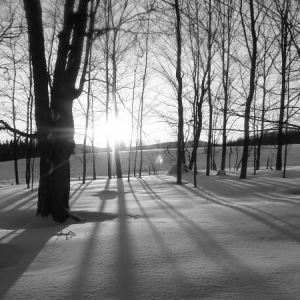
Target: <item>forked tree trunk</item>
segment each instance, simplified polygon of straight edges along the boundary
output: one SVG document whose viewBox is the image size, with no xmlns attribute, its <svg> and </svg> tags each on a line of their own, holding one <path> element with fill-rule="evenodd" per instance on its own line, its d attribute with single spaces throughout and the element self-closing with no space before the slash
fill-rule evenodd
<svg viewBox="0 0 300 300">
<path fill-rule="evenodd" d="M 61 32 L 58 36 L 59 40 L 51 94 L 51 106 L 49 99 L 47 66 L 45 56 L 42 14 L 40 0 L 23 0 L 28 27 L 29 50 L 32 61 L 35 99 L 35 115 L 40 153 L 40 176 L 37 214 L 44 216 L 51 214 L 54 220 L 64 222 L 68 217 L 73 216 L 69 211 L 70 175 L 70 165 L 69 158 L 74 149 L 74 124 L 72 110 L 73 99 L 80 95 L 85 79 L 81 77 L 79 90 L 74 89 L 80 67 L 85 35 L 81 34 L 85 31 L 88 17 L 87 10 L 89 0 L 80 0 L 78 4 L 78 10 L 74 13 L 74 1 L 70 0 L 65 2 L 64 11 L 64 20 Z M 87 56 L 81 73 L 85 75 L 87 66 Z"/>
</svg>

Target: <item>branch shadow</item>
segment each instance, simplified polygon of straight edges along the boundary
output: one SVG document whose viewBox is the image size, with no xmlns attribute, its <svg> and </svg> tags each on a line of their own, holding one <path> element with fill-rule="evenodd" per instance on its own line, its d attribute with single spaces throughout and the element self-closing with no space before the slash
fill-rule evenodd
<svg viewBox="0 0 300 300">
<path fill-rule="evenodd" d="M 277 216 L 272 215 L 267 213 L 248 205 L 231 203 L 228 201 L 221 200 L 216 197 L 212 195 L 207 195 L 207 192 L 199 187 L 195 191 L 195 189 L 188 185 L 182 185 L 181 187 L 192 193 L 196 193 L 202 198 L 212 203 L 225 207 L 229 208 L 245 215 L 259 222 L 280 233 L 287 237 L 287 238 L 296 242 L 300 244 L 300 238 L 299 233 L 294 233 L 295 228 L 299 232 L 300 228 L 289 223 Z M 289 230 L 284 227 L 273 222 L 278 221 L 293 228 L 293 231 Z M 178 191 L 180 189 L 177 187 Z"/>
<path fill-rule="evenodd" d="M 123 179 L 117 177 L 118 203 L 118 241 L 119 242 L 118 249 L 118 259 L 117 263 L 118 269 L 118 273 L 119 295 L 120 299 L 136 299 L 135 286 L 135 279 L 133 267 L 133 262 L 131 250 L 131 245 L 132 241 L 129 233 L 127 219 L 128 216 L 127 211 L 126 201 L 124 187 Z"/>
<path fill-rule="evenodd" d="M 37 256 L 49 240 L 67 226 L 62 224 L 58 225 L 54 225 L 40 228 L 34 226 L 26 228 L 6 243 L 1 242 L 0 245 L 1 262 L 2 267 L 0 270 L 0 299 L 4 299 L 6 294 L 22 275 Z M 18 256 L 18 259 L 13 259 Z"/>
<path fill-rule="evenodd" d="M 129 187 L 132 195 L 142 214 L 142 215 L 146 222 L 149 228 L 156 243 L 160 250 L 164 260 L 169 262 L 169 266 L 171 267 L 173 276 L 174 276 L 176 284 L 176 293 L 183 296 L 182 293 L 182 285 L 186 285 L 188 284 L 187 279 L 182 272 L 179 267 L 175 257 L 174 256 L 168 247 L 166 242 L 163 236 L 159 231 L 151 220 L 149 216 L 146 212 L 140 201 L 138 199 L 132 185 L 130 181 L 129 182 Z"/>
<path fill-rule="evenodd" d="M 111 183 L 111 179 L 107 179 L 105 184 L 104 189 L 99 192 L 94 193 L 90 194 L 95 197 L 99 197 L 100 203 L 97 211 L 93 212 L 77 212 L 86 220 L 83 222 L 95 222 L 90 232 L 89 237 L 86 242 L 84 250 L 83 250 L 81 259 L 79 263 L 78 271 L 73 279 L 72 288 L 72 294 L 71 299 L 84 299 L 84 291 L 86 287 L 91 268 L 95 257 L 97 257 L 100 253 L 96 252 L 96 249 L 99 249 L 98 244 L 101 244 L 100 235 L 99 235 L 101 228 L 101 222 L 118 218 L 118 214 L 105 213 L 104 211 L 107 203 L 107 200 L 115 198 L 115 191 L 111 192 L 109 189 Z"/>
<path fill-rule="evenodd" d="M 189 236 L 191 240 L 206 257 L 213 261 L 226 272 L 231 279 L 230 281 L 237 289 L 241 289 L 249 284 L 249 281 L 260 290 L 268 290 L 273 294 L 279 296 L 280 299 L 283 296 L 277 286 L 269 282 L 267 278 L 265 278 L 245 264 L 237 257 L 227 250 L 206 231 L 193 221 L 187 216 L 180 212 L 165 200 L 162 199 L 150 186 L 146 181 L 140 180 L 141 185 L 147 190 L 151 198 L 158 203 L 158 204 L 170 218 L 174 220 L 185 232 Z M 253 292 L 253 297 L 255 297 L 257 293 Z M 183 187 L 189 189 L 184 184 Z M 188 195 L 182 193 L 185 197 Z M 168 184 L 173 187 L 172 183 Z M 251 291 L 249 291 L 249 295 L 251 295 Z"/>
<path fill-rule="evenodd" d="M 6 196 L 2 196 L 1 198 L 0 209 L 1 210 L 11 205 L 13 200 L 14 203 L 24 200 L 24 198 L 27 199 L 29 199 L 26 197 L 30 196 L 30 200 L 31 199 L 35 198 L 37 194 L 37 190 L 36 189 L 33 191 L 25 189 L 23 190 L 18 190 Z M 7 199 L 4 201 L 2 200 Z M 19 193 L 21 194 L 18 194 Z"/>
<path fill-rule="evenodd" d="M 300 238 L 299 233 L 294 233 L 295 228 L 299 232 L 300 228 L 286 221 L 279 217 L 263 211 L 246 204 L 247 203 L 232 203 L 223 199 L 218 199 L 218 197 L 203 188 L 199 184 L 196 189 L 192 187 L 190 183 L 187 183 L 180 186 L 174 185 L 175 188 L 183 193 L 182 189 L 186 190 L 190 193 L 196 194 L 207 201 L 225 207 L 230 208 L 234 210 L 244 214 L 253 219 L 284 235 L 288 238 L 296 242 L 300 243 Z M 275 198 L 271 195 L 267 194 L 263 195 L 259 194 L 257 195 L 261 197 L 264 196 L 264 200 L 283 203 L 298 206 L 300 204 L 292 200 Z M 273 222 L 280 222 L 294 230 L 289 230 Z M 226 184 L 227 192 L 228 194 L 228 187 L 230 191 L 230 183 L 228 181 Z M 166 184 L 170 184 L 167 180 L 162 177 L 160 177 Z"/>
<path fill-rule="evenodd" d="M 26 208 L 9 210 L 0 212 L 0 229 L 9 230 L 9 232 L 0 238 L 0 299 L 4 299 L 7 293 L 24 273 L 42 250 L 50 239 L 60 233 L 65 228 L 69 226 L 74 221 L 68 220 L 62 224 L 53 221 L 51 217 L 46 217 L 36 216 L 35 202 Z M 86 222 L 93 222 L 97 223 L 116 218 L 116 215 L 86 211 L 78 211 L 79 214 L 82 215 Z M 88 185 L 83 187 L 79 186 L 73 193 L 73 197 L 76 192 L 78 198 Z M 23 193 L 23 197 L 32 193 L 28 191 Z M 26 201 L 33 200 L 33 197 L 37 197 L 36 193 Z M 22 194 L 17 198 L 17 202 L 22 198 Z M 12 202 L 16 198 L 12 194 Z M 78 192 L 80 188 L 83 190 Z"/>
</svg>

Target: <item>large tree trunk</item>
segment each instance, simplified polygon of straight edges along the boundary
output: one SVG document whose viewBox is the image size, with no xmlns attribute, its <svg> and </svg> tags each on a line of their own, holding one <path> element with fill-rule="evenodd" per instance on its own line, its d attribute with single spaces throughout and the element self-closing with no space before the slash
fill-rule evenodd
<svg viewBox="0 0 300 300">
<path fill-rule="evenodd" d="M 70 164 L 69 159 L 74 147 L 74 126 L 72 110 L 73 100 L 81 93 L 84 80 L 82 75 L 79 90 L 74 89 L 80 67 L 83 48 L 84 34 L 88 17 L 87 10 L 89 0 L 80 0 L 78 4 L 78 10 L 74 13 L 74 0 L 66 0 L 64 8 L 64 20 L 61 32 L 58 36 L 59 41 L 51 95 L 51 106 L 49 102 L 48 83 L 48 76 L 45 55 L 41 4 L 39 0 L 23 0 L 28 27 L 29 50 L 32 61 L 35 98 L 35 114 L 40 154 L 40 176 L 37 214 L 44 216 L 51 214 L 54 220 L 64 222 L 68 217 L 73 216 L 69 211 L 70 173 Z M 81 74 L 86 74 L 87 62 L 87 55 Z"/>
<path fill-rule="evenodd" d="M 60 99 L 60 101 L 52 101 L 60 104 L 52 110 L 52 121 L 48 136 L 43 140 L 40 139 L 40 149 L 41 159 L 39 194 L 37 214 L 44 216 L 51 214 L 54 220 L 61 222 L 63 222 L 70 216 L 69 207 L 70 179 L 70 164 L 69 160 L 74 148 L 74 143 L 73 139 L 74 135 L 74 127 L 72 111 L 72 98 L 65 97 Z M 61 105 L 64 101 L 66 105 Z M 56 116 L 53 112 L 56 111 Z"/>
</svg>

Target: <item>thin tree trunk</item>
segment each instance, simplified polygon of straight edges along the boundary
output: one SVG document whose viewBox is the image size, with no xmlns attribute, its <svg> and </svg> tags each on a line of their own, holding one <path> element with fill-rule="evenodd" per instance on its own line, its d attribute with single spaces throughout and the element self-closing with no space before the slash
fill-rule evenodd
<svg viewBox="0 0 300 300">
<path fill-rule="evenodd" d="M 130 180 L 131 165 L 132 157 L 132 145 L 133 141 L 134 123 L 134 108 L 135 98 L 136 80 L 136 76 L 138 64 L 136 61 L 134 72 L 134 77 L 132 93 L 131 112 L 131 130 L 129 151 L 128 166 L 128 183 Z"/>
<path fill-rule="evenodd" d="M 113 72 L 112 94 L 114 106 L 114 115 L 115 123 L 118 119 L 118 115 L 117 98 L 117 73 L 116 54 L 116 37 L 117 33 L 115 31 L 114 35 L 113 50 L 112 56 Z M 122 178 L 122 173 L 120 157 L 119 152 L 119 141 L 115 139 L 114 152 L 115 160 L 116 172 L 117 178 Z"/>
<path fill-rule="evenodd" d="M 291 54 L 289 51 L 289 60 L 287 78 L 287 98 L 286 117 L 285 132 L 286 136 L 285 141 L 284 153 L 283 172 L 282 177 L 286 179 L 287 156 L 288 158 L 288 147 L 289 137 L 288 128 L 289 116 L 290 98 L 290 83 L 291 65 Z"/>
<path fill-rule="evenodd" d="M 143 156 L 143 144 L 142 139 L 143 123 L 144 103 L 144 97 L 146 85 L 147 77 L 148 66 L 149 38 L 150 18 L 148 15 L 147 27 L 147 31 L 145 47 L 145 59 L 144 72 L 142 80 L 142 86 L 141 101 L 140 120 L 140 160 L 139 173 L 139 177 L 140 179 L 142 174 Z"/>
<path fill-rule="evenodd" d="M 106 90 L 106 102 L 105 106 L 106 116 L 106 126 L 109 126 L 109 113 L 110 93 L 110 89 L 109 68 L 109 30 L 107 30 L 105 34 L 105 58 Z M 107 167 L 108 177 L 110 180 L 112 176 L 111 159 L 111 146 L 109 142 L 109 138 L 108 133 L 106 137 L 107 159 Z M 109 12 L 111 8 L 111 5 L 110 0 L 107 1 L 109 2 L 105 1 L 105 22 L 107 27 L 109 27 L 110 23 L 110 14 Z"/>
<path fill-rule="evenodd" d="M 222 32 L 223 36 L 222 37 L 222 82 L 224 94 L 223 120 L 222 139 L 222 148 L 221 161 L 221 165 L 220 169 L 223 171 L 225 170 L 226 162 L 227 137 L 227 121 L 228 115 L 229 93 L 229 76 L 230 60 L 231 40 L 230 42 L 231 36 L 231 29 L 232 7 L 231 8 L 232 3 L 228 3 L 226 14 L 225 19 L 226 17 L 226 22 L 223 27 Z M 225 41 L 227 41 L 227 45 L 225 45 Z M 226 39 L 225 37 L 226 34 Z"/>
<path fill-rule="evenodd" d="M 138 135 L 140 128 L 140 116 L 141 104 L 139 104 L 138 115 L 137 125 L 136 130 L 136 138 L 135 149 L 134 164 L 133 169 L 134 167 L 134 177 L 136 177 L 137 163 L 138 150 L 139 138 L 139 133 Z"/>
<path fill-rule="evenodd" d="M 12 96 L 11 100 L 12 102 L 12 121 L 14 130 L 16 130 L 16 100 L 15 96 L 16 90 L 16 78 L 17 74 L 16 65 L 15 51 L 15 46 L 14 45 L 10 46 L 14 48 L 11 49 L 12 54 L 13 66 L 13 77 Z M 19 146 L 17 134 L 14 131 L 13 136 L 13 157 L 14 165 L 15 181 L 16 185 L 19 185 L 19 180 L 18 161 L 18 146 Z"/>
<path fill-rule="evenodd" d="M 183 115 L 182 92 L 182 85 L 181 62 L 182 43 L 181 32 L 181 16 L 179 4 L 179 0 L 175 0 L 175 4 L 174 4 L 176 16 L 176 33 L 177 53 L 176 74 L 176 78 L 178 83 L 177 92 L 178 117 L 178 124 L 177 147 L 177 184 L 182 184 L 182 167 L 183 155 L 182 151 L 183 137 L 184 139 L 183 132 Z"/>
<path fill-rule="evenodd" d="M 27 107 L 27 126 L 26 130 L 27 134 L 32 134 L 33 120 L 32 121 L 33 109 L 33 100 L 32 87 L 33 89 L 32 72 L 31 60 L 29 57 L 29 93 Z M 26 181 L 27 188 L 30 188 L 30 177 L 34 175 L 32 174 L 31 170 L 31 166 L 32 148 L 33 142 L 32 138 L 27 137 L 26 140 L 26 169 L 25 173 Z"/>
<path fill-rule="evenodd" d="M 266 75 L 265 71 L 266 69 L 265 52 L 264 54 L 263 67 L 264 71 L 263 78 L 263 88 L 262 105 L 262 109 L 261 120 L 260 131 L 257 142 L 256 159 L 256 170 L 260 170 L 260 166 L 261 152 L 262 142 L 264 134 L 265 115 L 266 111 L 265 107 L 266 97 Z"/>
<path fill-rule="evenodd" d="M 253 0 L 250 0 L 249 3 L 250 10 L 251 32 L 252 45 L 251 54 L 251 62 L 249 88 L 249 92 L 248 96 L 246 100 L 245 110 L 244 129 L 244 143 L 242 157 L 242 164 L 240 176 L 240 179 L 245 179 L 247 175 L 248 158 L 249 138 L 250 140 L 249 133 L 249 124 L 250 118 L 251 106 L 253 99 L 255 88 L 255 74 L 256 70 L 257 48 L 257 39 L 255 25 L 254 8 L 253 4 Z M 241 10 L 241 17 L 243 22 L 243 16 Z M 250 54 L 250 49 L 248 49 L 248 50 Z M 247 38 L 246 36 L 245 34 L 245 38 Z"/>
<path fill-rule="evenodd" d="M 92 166 L 93 176 L 93 180 L 96 180 L 96 162 L 95 147 L 94 143 L 95 137 L 95 129 L 94 112 L 94 96 L 91 90 L 91 105 L 92 123 L 92 135 L 91 139 L 92 149 Z"/>
<path fill-rule="evenodd" d="M 88 81 L 87 102 L 86 114 L 85 117 L 85 129 L 84 133 L 83 150 L 83 170 L 82 183 L 84 184 L 86 180 L 86 152 L 87 136 L 89 124 L 89 119 L 91 103 L 91 77 L 90 79 L 91 67 L 90 61 L 91 59 L 91 52 L 90 50 L 89 58 L 89 62 Z"/>
<path fill-rule="evenodd" d="M 257 143 L 256 125 L 256 88 L 254 93 L 253 110 L 253 174 L 256 175 L 256 157 L 257 151 L 256 153 Z"/>
<path fill-rule="evenodd" d="M 212 144 L 211 146 L 212 140 L 212 124 L 213 110 L 212 105 L 211 84 L 211 58 L 212 42 L 211 38 L 212 32 L 211 33 L 212 27 L 211 28 L 212 16 L 212 11 L 211 0 L 209 0 L 209 10 L 208 15 L 209 19 L 208 26 L 208 45 L 207 43 L 208 51 L 208 94 L 209 114 L 209 124 L 208 143 L 207 147 L 206 168 L 206 176 L 210 176 L 210 163 L 212 148 Z"/>
<path fill-rule="evenodd" d="M 278 124 L 277 146 L 276 163 L 276 170 L 282 170 L 282 158 L 283 136 L 283 131 L 284 123 L 283 125 L 285 105 L 286 87 L 286 82 L 287 60 L 288 36 L 288 22 L 289 0 L 285 0 L 283 3 L 284 8 L 283 9 L 283 15 L 281 15 L 281 40 L 280 44 L 281 52 L 281 87 L 280 104 L 280 108 Z"/>
</svg>

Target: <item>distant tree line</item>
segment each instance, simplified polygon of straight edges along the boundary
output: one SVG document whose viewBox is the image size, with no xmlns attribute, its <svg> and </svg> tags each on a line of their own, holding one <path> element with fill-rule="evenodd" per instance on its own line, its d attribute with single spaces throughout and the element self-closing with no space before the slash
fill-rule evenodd
<svg viewBox="0 0 300 300">
<path fill-rule="evenodd" d="M 9 141 L 7 139 L 7 141 L 0 143 L 0 162 L 14 160 L 14 149 L 15 145 L 13 140 Z M 29 152 L 28 146 L 25 141 L 21 140 L 20 139 L 17 143 L 17 159 L 23 159 L 27 157 Z M 38 157 L 39 155 L 39 151 L 37 145 L 37 143 L 33 142 L 31 146 L 30 152 L 30 156 L 33 157 Z"/>
<path fill-rule="evenodd" d="M 283 144 L 300 144 L 300 137 L 299 130 L 291 130 L 283 133 Z M 278 137 L 277 131 L 272 131 L 265 133 L 262 138 L 261 145 L 277 145 L 277 135 Z M 242 146 L 244 143 L 244 138 L 239 138 L 239 139 L 232 141 L 228 142 L 228 146 Z M 252 146 L 257 144 L 258 137 L 256 136 L 251 136 L 250 139 L 249 144 Z"/>
</svg>

